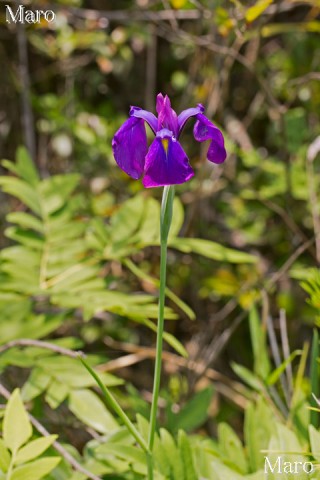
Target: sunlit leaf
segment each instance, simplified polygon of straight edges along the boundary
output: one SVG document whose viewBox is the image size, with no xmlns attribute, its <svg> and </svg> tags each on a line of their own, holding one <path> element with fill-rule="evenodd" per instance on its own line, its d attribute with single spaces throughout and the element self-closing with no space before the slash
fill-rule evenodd
<svg viewBox="0 0 320 480">
<path fill-rule="evenodd" d="M 4 471 L 2 472 L 7 472 L 8 469 L 10 464 L 11 458 L 11 456 L 3 440 L 0 437 L 0 470 Z"/>
<path fill-rule="evenodd" d="M 56 439 L 58 435 L 49 435 L 51 436 L 42 437 L 32 441 L 20 449 L 15 459 L 15 463 L 16 465 L 28 462 L 36 458 L 49 448 Z"/>
<path fill-rule="evenodd" d="M 11 476 L 11 480 L 39 480 L 44 477 L 56 467 L 60 461 L 60 457 L 49 457 L 40 459 L 19 467 L 15 468 Z"/>
<path fill-rule="evenodd" d="M 16 453 L 19 448 L 24 444 L 25 444 L 32 434 L 32 427 L 26 411 L 21 399 L 20 392 L 17 388 L 11 395 L 6 407 L 3 423 L 3 438 L 6 445 L 13 453 Z"/>
<path fill-rule="evenodd" d="M 79 419 L 92 428 L 101 433 L 109 433 L 118 428 L 118 424 L 112 415 L 106 408 L 103 402 L 92 391 L 85 389 L 74 390 L 70 393 L 68 405 L 70 409 Z"/>
<path fill-rule="evenodd" d="M 247 9 L 245 16 L 246 20 L 250 23 L 252 22 L 262 15 L 267 8 L 273 3 L 273 0 L 257 0 L 255 4 L 251 7 Z"/>
</svg>

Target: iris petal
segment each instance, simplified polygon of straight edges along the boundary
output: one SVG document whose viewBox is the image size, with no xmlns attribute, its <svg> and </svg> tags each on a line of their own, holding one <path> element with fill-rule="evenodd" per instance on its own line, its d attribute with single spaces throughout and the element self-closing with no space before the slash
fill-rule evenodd
<svg viewBox="0 0 320 480">
<path fill-rule="evenodd" d="M 181 112 L 178 117 L 178 124 L 179 136 L 185 124 L 190 117 L 195 116 L 199 114 L 204 112 L 204 107 L 200 104 L 198 104 L 197 107 L 187 109 Z"/>
<path fill-rule="evenodd" d="M 184 183 L 193 177 L 194 173 L 190 165 L 186 154 L 178 141 L 172 135 L 170 131 L 166 129 L 164 129 L 157 133 L 157 136 L 150 147 L 146 157 L 145 170 L 145 174 L 143 180 L 143 185 L 147 188 L 178 184 Z"/>
<path fill-rule="evenodd" d="M 157 130 L 158 123 L 157 119 L 154 114 L 148 111 L 142 109 L 138 107 L 131 107 L 130 112 L 130 116 L 133 117 L 140 118 L 146 121 L 149 125 L 155 134 Z"/>
<path fill-rule="evenodd" d="M 208 160 L 214 163 L 218 164 L 223 163 L 226 157 L 226 151 L 224 145 L 224 140 L 223 136 L 221 132 L 206 116 L 201 113 L 197 114 L 197 121 L 194 127 L 194 136 L 197 141 L 202 142 L 207 140 L 211 140 L 207 155 Z"/>
<path fill-rule="evenodd" d="M 176 113 L 171 107 L 171 103 L 169 97 L 166 95 L 164 98 L 162 94 L 158 94 L 157 99 L 156 105 L 156 109 L 158 114 L 158 132 L 162 129 L 167 129 L 171 131 L 177 138 L 178 134 L 178 118 Z"/>
<path fill-rule="evenodd" d="M 156 102 L 156 110 L 158 114 L 159 114 L 163 107 L 164 99 L 164 97 L 162 93 L 160 93 L 157 95 Z"/>
<path fill-rule="evenodd" d="M 112 142 L 112 146 L 114 157 L 119 167 L 130 176 L 135 179 L 140 178 L 144 170 L 145 158 L 148 150 L 147 143 L 147 139 L 144 122 L 141 118 L 130 117 L 119 129 L 114 136 Z"/>
</svg>

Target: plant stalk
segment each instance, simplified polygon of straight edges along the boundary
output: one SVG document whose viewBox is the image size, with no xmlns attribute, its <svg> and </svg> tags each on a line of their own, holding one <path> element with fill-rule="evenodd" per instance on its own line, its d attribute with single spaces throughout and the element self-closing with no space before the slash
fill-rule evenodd
<svg viewBox="0 0 320 480">
<path fill-rule="evenodd" d="M 97 373 L 93 369 L 85 360 L 80 354 L 79 357 L 82 363 L 96 381 L 101 389 L 108 404 L 118 415 L 122 420 L 128 430 L 133 436 L 142 449 L 143 449 L 147 456 L 151 455 L 147 445 L 147 444 L 134 425 L 122 409 L 107 387 L 104 384 Z"/>
<path fill-rule="evenodd" d="M 164 320 L 165 297 L 166 285 L 167 255 L 167 241 L 172 219 L 172 214 L 174 194 L 174 186 L 165 186 L 163 192 L 160 219 L 160 275 L 159 298 L 158 323 L 157 329 L 156 352 L 153 389 L 153 393 L 150 417 L 148 439 L 148 450 L 152 454 L 154 443 L 160 386 L 162 359 L 162 348 L 163 342 Z M 153 465 L 152 456 L 148 464 L 148 480 L 153 480 Z"/>
</svg>

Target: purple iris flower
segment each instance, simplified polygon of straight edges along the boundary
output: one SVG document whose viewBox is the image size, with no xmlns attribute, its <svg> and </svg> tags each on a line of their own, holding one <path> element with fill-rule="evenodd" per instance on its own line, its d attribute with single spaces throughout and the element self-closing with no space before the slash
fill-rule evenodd
<svg viewBox="0 0 320 480">
<path fill-rule="evenodd" d="M 190 108 L 183 111 L 177 116 L 176 112 L 172 109 L 169 97 L 161 94 L 157 95 L 156 107 L 158 118 L 152 113 L 137 107 L 131 107 L 129 117 L 114 135 L 112 146 L 114 157 L 119 167 L 134 179 L 139 179 L 143 174 L 143 185 L 148 188 L 178 184 L 184 183 L 194 176 L 193 170 L 189 163 L 188 158 L 179 141 L 180 135 L 189 117 L 195 117 L 196 121 L 193 132 L 195 139 L 200 142 L 211 140 L 207 154 L 208 161 L 219 164 L 225 161 L 226 155 L 223 136 L 220 130 L 203 114 L 205 108 L 200 104 L 194 108 Z M 147 138 L 144 122 L 148 123 L 156 137 L 148 149 Z"/>
</svg>

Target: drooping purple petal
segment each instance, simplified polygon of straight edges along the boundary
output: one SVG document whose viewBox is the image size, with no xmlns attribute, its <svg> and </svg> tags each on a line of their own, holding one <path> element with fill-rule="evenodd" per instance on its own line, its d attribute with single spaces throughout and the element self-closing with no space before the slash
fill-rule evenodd
<svg viewBox="0 0 320 480">
<path fill-rule="evenodd" d="M 195 116 L 199 114 L 204 112 L 204 107 L 200 104 L 198 104 L 197 107 L 187 109 L 181 112 L 178 117 L 178 136 L 180 135 L 182 130 L 183 130 L 185 124 L 190 117 Z"/>
<path fill-rule="evenodd" d="M 170 130 L 177 138 L 178 135 L 178 120 L 176 112 L 171 108 L 171 103 L 169 98 L 166 94 L 165 98 L 160 92 L 157 97 L 156 108 L 158 115 L 158 126 L 157 130 L 166 129 Z"/>
<path fill-rule="evenodd" d="M 168 129 L 163 129 L 157 133 L 157 135 L 150 147 L 146 157 L 145 168 L 145 174 L 143 180 L 143 185 L 147 188 L 178 184 L 184 183 L 194 176 L 194 172 L 190 165 L 186 154 L 180 144 Z"/>
<path fill-rule="evenodd" d="M 130 117 L 119 129 L 115 134 L 112 143 L 112 148 L 114 157 L 119 167 L 130 176 L 135 179 L 139 179 L 143 173 L 146 155 L 148 150 L 147 143 L 147 138 L 143 119 L 132 117 Z"/>
<path fill-rule="evenodd" d="M 226 151 L 224 145 L 224 140 L 223 136 L 221 132 L 206 116 L 200 113 L 196 116 L 197 120 L 194 129 L 194 136 L 197 141 L 202 142 L 207 140 L 211 140 L 211 142 L 207 154 L 207 159 L 212 162 L 218 164 L 223 163 L 226 157 Z"/>
<path fill-rule="evenodd" d="M 146 121 L 155 134 L 156 134 L 157 129 L 158 125 L 158 121 L 155 115 L 152 113 L 148 111 L 141 109 L 142 108 L 132 106 L 130 110 L 130 116 L 133 117 L 140 118 Z"/>
</svg>

